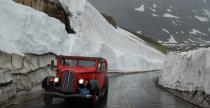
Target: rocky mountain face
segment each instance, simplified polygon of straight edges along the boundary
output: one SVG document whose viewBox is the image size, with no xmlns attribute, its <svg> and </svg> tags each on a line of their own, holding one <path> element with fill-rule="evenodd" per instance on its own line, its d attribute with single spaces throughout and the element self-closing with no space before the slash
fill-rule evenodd
<svg viewBox="0 0 210 108">
<path fill-rule="evenodd" d="M 161 43 L 169 44 L 171 43 L 178 44 L 206 43 L 210 44 L 210 0 L 169 0 L 112 0 L 88 0 L 101 12 L 107 14 L 113 17 L 117 21 L 118 25 L 127 29 L 132 30 L 145 35 Z"/>
</svg>

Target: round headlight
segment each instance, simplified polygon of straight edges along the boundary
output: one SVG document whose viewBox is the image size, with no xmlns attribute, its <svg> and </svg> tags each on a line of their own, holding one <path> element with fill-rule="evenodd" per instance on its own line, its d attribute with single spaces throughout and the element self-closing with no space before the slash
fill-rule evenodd
<svg viewBox="0 0 210 108">
<path fill-rule="evenodd" d="M 59 78 L 57 77 L 55 77 L 53 81 L 56 83 L 59 82 Z"/>
<path fill-rule="evenodd" d="M 80 79 L 79 82 L 79 84 L 83 84 L 84 83 L 84 79 Z"/>
</svg>

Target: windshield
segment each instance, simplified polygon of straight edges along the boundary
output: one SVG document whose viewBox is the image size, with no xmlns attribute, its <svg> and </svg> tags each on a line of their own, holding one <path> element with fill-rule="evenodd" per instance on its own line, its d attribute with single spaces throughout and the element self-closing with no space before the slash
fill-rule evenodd
<svg viewBox="0 0 210 108">
<path fill-rule="evenodd" d="M 95 67 L 96 65 L 96 61 L 94 60 L 77 60 L 67 59 L 63 59 L 61 60 L 61 64 L 62 66 L 75 67 Z"/>
</svg>

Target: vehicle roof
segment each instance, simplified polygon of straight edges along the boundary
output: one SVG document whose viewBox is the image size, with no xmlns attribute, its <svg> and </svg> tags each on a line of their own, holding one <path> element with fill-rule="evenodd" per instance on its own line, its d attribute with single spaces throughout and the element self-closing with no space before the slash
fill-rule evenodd
<svg viewBox="0 0 210 108">
<path fill-rule="evenodd" d="M 105 60 L 105 61 L 107 60 L 101 57 L 94 57 L 80 56 L 65 56 L 61 55 L 57 57 L 62 58 L 72 58 L 85 59 L 94 60 L 98 60 L 102 61 Z"/>
</svg>

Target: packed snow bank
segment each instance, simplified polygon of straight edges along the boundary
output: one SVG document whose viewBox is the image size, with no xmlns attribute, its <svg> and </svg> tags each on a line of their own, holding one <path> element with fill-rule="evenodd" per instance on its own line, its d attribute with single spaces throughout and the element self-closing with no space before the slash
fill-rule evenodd
<svg viewBox="0 0 210 108">
<path fill-rule="evenodd" d="M 29 54 L 25 54 L 25 56 L 21 56 L 16 54 L 10 54 L 3 52 L 0 51 L 0 107 L 7 106 L 7 105 L 16 103 L 16 104 L 29 99 L 36 98 L 41 95 L 42 91 L 41 84 L 44 78 L 50 75 L 54 75 L 56 73 L 50 72 L 48 70 L 47 64 L 49 64 L 51 59 L 52 60 L 56 60 L 56 56 L 52 54 L 36 55 Z"/>
<path fill-rule="evenodd" d="M 81 14 L 85 11 L 85 7 L 86 3 L 87 0 L 59 0 L 64 6 L 64 8 L 71 12 L 73 15 L 77 15 Z"/>
<path fill-rule="evenodd" d="M 82 14 L 74 16 L 70 18 L 71 22 L 71 27 L 77 32 L 80 37 L 75 40 L 74 42 L 75 42 L 73 46 L 76 50 L 72 50 L 72 55 L 81 55 L 81 54 L 89 56 L 101 56 L 108 59 L 110 65 L 110 69 L 115 70 L 131 71 L 142 70 L 148 70 L 160 68 L 158 67 L 161 66 L 164 56 L 163 54 L 148 45 L 144 45 L 146 44 L 141 40 L 136 40 L 137 37 L 126 31 L 121 29 L 120 28 L 116 29 L 110 25 L 96 9 L 87 2 L 86 3 L 85 10 Z"/>
<path fill-rule="evenodd" d="M 205 98 L 206 95 L 210 95 L 210 48 L 205 48 L 207 49 L 202 49 L 186 52 L 176 53 L 178 52 L 172 52 L 168 54 L 166 59 L 163 65 L 162 72 L 162 73 L 159 79 L 159 84 L 167 88 L 180 91 L 191 93 L 192 95 L 188 96 L 192 99 L 185 99 L 193 103 L 203 106 L 210 106 L 210 98 Z M 188 98 L 186 96 L 180 97 L 184 98 Z M 197 96 L 198 93 L 201 93 L 201 95 Z M 205 105 L 200 105 L 205 103 L 206 101 Z"/>
<path fill-rule="evenodd" d="M 109 70 L 133 71 L 152 70 L 156 69 L 160 69 L 162 63 L 165 56 L 160 52 L 151 47 L 144 42 L 128 32 L 121 29 L 116 29 L 108 23 L 100 13 L 85 0 L 60 0 L 66 10 L 71 12 L 73 16 L 69 18 L 71 23 L 71 27 L 76 31 L 76 34 L 69 34 L 65 31 L 65 27 L 59 20 L 49 17 L 45 14 L 28 7 L 21 5 L 16 3 L 11 0 L 1 0 L 0 3 L 0 45 L 0 50 L 5 51 L 11 53 L 16 53 L 20 54 L 25 53 L 33 53 L 40 54 L 44 53 L 53 52 L 59 55 L 89 56 L 96 56 L 103 57 L 107 59 L 109 63 Z"/>
<path fill-rule="evenodd" d="M 201 49 L 187 52 L 175 53 L 177 52 L 172 52 L 168 54 L 163 66 L 162 71 L 163 71 L 159 81 L 161 85 L 165 86 L 166 87 L 183 91 L 191 91 L 202 90 L 204 91 L 208 94 L 210 94 L 210 87 L 209 82 L 210 84 L 210 48 L 206 49 Z"/>
<path fill-rule="evenodd" d="M 11 0 L 1 0 L 0 3 L 0 24 L 1 22 L 0 29 L 0 50 L 2 50 L 11 53 L 16 53 L 20 54 L 24 52 L 25 53 L 40 53 L 55 52 L 58 54 L 70 54 L 69 51 L 71 50 L 70 45 L 71 41 L 66 31 L 65 32 L 65 27 L 60 21 L 53 18 L 49 17 L 45 14 L 41 12 L 33 10 L 33 9 L 16 3 Z"/>
</svg>

